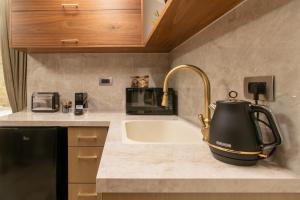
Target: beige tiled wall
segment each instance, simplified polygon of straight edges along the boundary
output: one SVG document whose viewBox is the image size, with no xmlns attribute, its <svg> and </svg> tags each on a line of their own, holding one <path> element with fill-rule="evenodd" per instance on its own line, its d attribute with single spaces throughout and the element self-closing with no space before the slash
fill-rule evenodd
<svg viewBox="0 0 300 200">
<path fill-rule="evenodd" d="M 248 0 L 239 7 L 196 35 L 191 39 L 171 53 L 171 65 L 174 66 L 185 63 L 192 64 L 200 67 L 207 72 L 212 84 L 212 100 L 224 99 L 229 90 L 237 90 L 240 94 L 240 98 L 243 98 L 243 79 L 245 76 L 268 75 L 275 75 L 276 81 L 276 101 L 270 104 L 279 121 L 283 134 L 284 144 L 280 146 L 276 155 L 273 159 L 276 160 L 275 164 L 279 164 L 285 167 L 291 167 L 300 173 L 300 70 L 300 0 Z M 197 114 L 203 111 L 203 99 L 201 82 L 197 77 L 190 72 L 185 72 L 177 75 L 175 83 L 179 96 L 179 115 L 197 124 L 198 125 Z"/>
<path fill-rule="evenodd" d="M 80 92 L 85 91 L 88 93 L 89 107 L 89 111 L 102 111 L 115 112 L 125 111 L 125 88 L 130 86 L 130 77 L 134 75 L 150 75 L 150 86 L 154 86 L 161 87 L 163 79 L 169 68 L 168 58 L 168 54 L 31 54 L 28 58 L 28 109 L 30 109 L 31 97 L 32 92 L 37 91 L 43 92 L 50 91 L 59 91 L 62 100 L 71 99 L 74 103 L 74 92 Z M 113 76 L 113 86 L 99 86 L 98 82 L 100 77 L 105 77 L 108 76 Z"/>
</svg>

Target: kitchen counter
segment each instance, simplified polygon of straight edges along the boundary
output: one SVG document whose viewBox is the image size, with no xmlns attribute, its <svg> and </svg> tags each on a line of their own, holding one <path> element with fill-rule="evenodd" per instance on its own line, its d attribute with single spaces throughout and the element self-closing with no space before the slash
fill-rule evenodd
<svg viewBox="0 0 300 200">
<path fill-rule="evenodd" d="M 183 120 L 173 116 L 127 116 L 121 113 L 87 113 L 82 116 L 74 116 L 73 114 L 53 113 L 46 114 L 42 113 L 21 112 L 0 118 L 0 126 L 109 126 L 109 130 L 97 176 L 97 191 L 105 193 L 126 193 L 128 192 L 137 193 L 141 192 L 146 193 L 180 193 L 257 193 L 300 193 L 300 176 L 292 171 L 276 165 L 276 163 L 264 161 L 260 161 L 258 165 L 249 167 L 232 166 L 213 159 L 208 147 L 205 143 L 195 144 L 126 144 L 122 142 L 122 120 L 135 120 L 139 119 L 148 120 L 157 120 L 161 119 L 178 120 Z"/>
</svg>

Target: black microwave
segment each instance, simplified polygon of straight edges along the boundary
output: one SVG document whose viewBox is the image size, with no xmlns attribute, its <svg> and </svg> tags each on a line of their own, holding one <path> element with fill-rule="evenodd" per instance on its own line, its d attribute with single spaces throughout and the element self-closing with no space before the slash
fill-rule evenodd
<svg viewBox="0 0 300 200">
<path fill-rule="evenodd" d="M 161 88 L 126 88 L 126 113 L 130 115 L 176 115 L 177 113 L 177 98 L 175 92 L 172 88 L 169 88 L 168 95 L 169 99 L 168 106 L 166 107 L 161 106 L 162 99 L 163 93 L 163 89 Z"/>
<path fill-rule="evenodd" d="M 60 103 L 59 97 L 59 93 L 57 92 L 35 92 L 32 94 L 31 103 L 31 108 L 32 112 L 55 112 L 59 111 Z"/>
</svg>

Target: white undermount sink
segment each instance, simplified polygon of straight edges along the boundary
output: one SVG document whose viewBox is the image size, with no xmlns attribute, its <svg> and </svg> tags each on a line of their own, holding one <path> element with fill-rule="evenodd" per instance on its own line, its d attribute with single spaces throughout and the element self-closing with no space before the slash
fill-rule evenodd
<svg viewBox="0 0 300 200">
<path fill-rule="evenodd" d="M 135 120 L 131 121 L 123 121 L 123 128 L 122 132 L 123 136 L 123 142 L 129 144 L 136 144 L 140 143 L 153 144 L 197 144 L 202 142 L 202 138 L 201 129 L 183 120 Z"/>
</svg>

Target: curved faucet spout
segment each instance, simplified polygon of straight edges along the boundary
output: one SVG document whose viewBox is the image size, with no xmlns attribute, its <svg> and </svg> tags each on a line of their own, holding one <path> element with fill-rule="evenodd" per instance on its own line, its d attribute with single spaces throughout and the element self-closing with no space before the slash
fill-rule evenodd
<svg viewBox="0 0 300 200">
<path fill-rule="evenodd" d="M 211 119 L 211 114 L 209 106 L 211 101 L 211 95 L 210 82 L 207 75 L 206 74 L 203 70 L 195 66 L 191 65 L 181 65 L 176 67 L 169 71 L 165 78 L 164 82 L 163 91 L 164 93 L 162 102 L 161 106 L 167 106 L 168 104 L 168 83 L 170 78 L 175 72 L 183 70 L 190 70 L 194 72 L 200 76 L 203 82 L 204 86 L 204 95 L 205 99 L 204 104 L 204 115 L 200 114 L 198 116 L 200 120 L 202 127 L 203 140 L 208 142 L 209 134 L 209 130 Z"/>
</svg>

